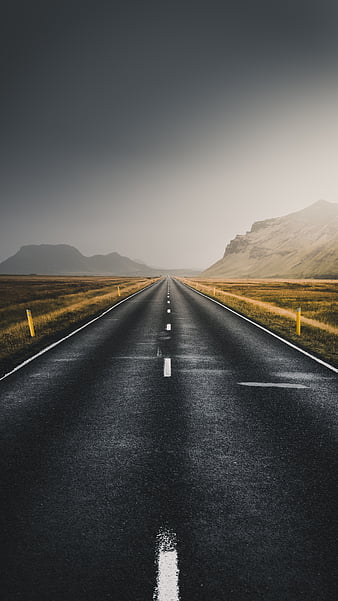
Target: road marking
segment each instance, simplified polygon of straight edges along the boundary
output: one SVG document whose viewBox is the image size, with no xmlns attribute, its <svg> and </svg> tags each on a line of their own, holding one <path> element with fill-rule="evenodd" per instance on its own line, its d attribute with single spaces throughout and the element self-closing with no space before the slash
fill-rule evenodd
<svg viewBox="0 0 338 601">
<path fill-rule="evenodd" d="M 169 322 L 166 326 L 166 330 L 169 331 L 171 330 L 171 325 Z"/>
<path fill-rule="evenodd" d="M 113 361 L 128 360 L 128 361 L 132 360 L 133 362 L 138 361 L 152 361 L 156 359 L 156 357 L 155 356 L 143 355 L 115 355 L 117 356 L 112 356 L 111 359 Z M 156 355 L 159 356 L 161 355 Z"/>
<path fill-rule="evenodd" d="M 302 380 L 302 381 L 306 380 L 315 381 L 322 380 L 326 380 L 330 379 L 330 376 L 324 376 L 320 374 L 315 374 L 312 372 L 291 372 L 293 371 L 280 372 L 276 371 L 273 375 L 279 378 L 281 378 L 289 380 Z"/>
<path fill-rule="evenodd" d="M 238 384 L 242 386 L 255 387 L 277 388 L 299 389 L 308 389 L 309 387 L 301 384 L 287 383 L 279 383 L 257 382 L 239 382 Z"/>
<path fill-rule="evenodd" d="M 168 308 L 167 311 L 167 313 L 171 313 L 171 309 Z"/>
<path fill-rule="evenodd" d="M 164 377 L 171 377 L 171 358 L 164 358 Z"/>
<path fill-rule="evenodd" d="M 226 310 L 234 314 L 244 320 L 248 322 L 282 342 L 288 346 L 294 349 L 313 360 L 329 369 L 335 373 L 338 373 L 338 368 L 336 368 L 330 364 L 318 358 L 301 348 L 278 335 L 247 317 L 230 308 L 216 300 L 193 288 L 187 284 L 183 283 L 183 285 L 189 289 L 221 307 Z"/>
<path fill-rule="evenodd" d="M 153 601 L 180 601 L 178 579 L 179 575 L 177 550 L 176 545 L 176 537 L 174 533 L 168 530 L 160 530 L 160 531 L 157 537 L 157 583 L 153 597 Z"/>
<path fill-rule="evenodd" d="M 7 373 L 0 377 L 0 382 L 13 374 L 37 358 L 41 356 L 60 344 L 66 340 L 70 338 L 101 318 L 116 308 L 121 304 L 129 300 L 133 297 L 143 292 L 156 284 L 158 282 L 155 282 L 143 289 L 138 291 L 123 299 L 97 316 L 57 341 L 49 345 L 34 355 L 23 362 Z"/>
<path fill-rule="evenodd" d="M 30 374 L 29 378 L 50 378 L 51 376 L 49 371 L 46 371 L 42 372 L 36 372 L 32 374 Z"/>
<path fill-rule="evenodd" d="M 68 362 L 77 361 L 82 357 L 78 356 L 74 356 L 76 357 L 71 357 L 57 358 L 53 359 L 53 362 L 57 362 L 55 363 L 62 362 Z"/>
<path fill-rule="evenodd" d="M 170 304 L 170 300 L 167 300 L 167 304 Z"/>
</svg>

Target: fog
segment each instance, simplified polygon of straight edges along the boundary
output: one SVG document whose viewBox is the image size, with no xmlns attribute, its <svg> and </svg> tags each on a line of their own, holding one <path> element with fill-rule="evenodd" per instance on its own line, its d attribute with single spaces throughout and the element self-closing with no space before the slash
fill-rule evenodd
<svg viewBox="0 0 338 601">
<path fill-rule="evenodd" d="M 2 25 L 4 95 L 2 99 L 1 181 L 2 217 L 0 228 L 0 261 L 15 253 L 21 245 L 35 243 L 70 243 L 86 255 L 115 251 L 155 266 L 205 268 L 222 256 L 226 244 L 237 234 L 248 230 L 254 221 L 294 212 L 320 199 L 338 202 L 336 169 L 338 154 L 337 8 L 333 2 L 182 3 L 169 6 L 164 3 L 130 3 L 124 8 L 117 3 L 72 1 L 67 3 L 30 3 L 29 13 L 25 3 L 7 4 Z"/>
</svg>

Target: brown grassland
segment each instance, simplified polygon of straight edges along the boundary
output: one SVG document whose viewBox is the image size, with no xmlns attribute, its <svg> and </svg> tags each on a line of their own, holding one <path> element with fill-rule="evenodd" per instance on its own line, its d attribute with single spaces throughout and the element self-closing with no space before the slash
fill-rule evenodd
<svg viewBox="0 0 338 601">
<path fill-rule="evenodd" d="M 89 320 L 125 297 L 150 284 L 155 279 L 143 278 L 109 277 L 23 276 L 0 276 L 0 376 L 20 362 L 26 359 L 52 342 Z M 31 310 L 35 328 L 36 336 L 32 338 L 29 331 L 26 315 L 26 308 Z M 120 297 L 118 293 L 118 286 L 120 290 Z"/>
<path fill-rule="evenodd" d="M 201 291 L 274 331 L 311 353 L 338 367 L 337 343 L 338 335 L 338 280 L 241 280 L 197 279 L 181 280 Z M 295 327 L 296 310 L 301 306 L 301 336 L 296 335 Z"/>
</svg>

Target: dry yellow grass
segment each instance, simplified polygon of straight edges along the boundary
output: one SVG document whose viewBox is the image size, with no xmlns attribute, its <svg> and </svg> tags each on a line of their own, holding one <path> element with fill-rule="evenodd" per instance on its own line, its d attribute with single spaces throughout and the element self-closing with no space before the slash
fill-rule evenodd
<svg viewBox="0 0 338 601">
<path fill-rule="evenodd" d="M 14 364 L 36 352 L 58 337 L 111 306 L 119 300 L 150 284 L 154 280 L 134 278 L 76 277 L 8 276 L 0 276 L 0 374 L 11 368 Z M 36 335 L 33 339 L 30 335 L 26 315 L 26 309 L 30 309 L 33 317 Z"/>
<path fill-rule="evenodd" d="M 183 280 L 190 285 L 215 298 L 231 308 L 237 310 L 313 353 L 338 367 L 337 347 L 338 325 L 338 282 L 334 280 L 210 280 L 193 279 L 195 280 Z M 295 329 L 296 309 L 301 306 L 302 320 L 301 336 L 297 336 Z"/>
</svg>

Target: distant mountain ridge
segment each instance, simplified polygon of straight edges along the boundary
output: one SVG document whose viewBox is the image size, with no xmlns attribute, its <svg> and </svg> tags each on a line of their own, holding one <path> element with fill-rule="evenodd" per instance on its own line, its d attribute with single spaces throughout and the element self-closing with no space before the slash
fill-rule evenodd
<svg viewBox="0 0 338 601">
<path fill-rule="evenodd" d="M 20 274 L 57 275 L 128 275 L 132 276 L 143 275 L 152 275 L 153 271 L 146 266 L 137 263 L 126 257 L 122 256 L 115 252 L 105 255 L 96 255 L 89 257 L 84 256 L 75 247 L 65 244 L 54 245 L 46 244 L 39 245 L 30 245 L 22 246 L 16 254 L 0 263 L 0 273 Z"/>
<path fill-rule="evenodd" d="M 168 270 L 150 267 L 143 263 L 132 260 L 115 252 L 105 255 L 99 254 L 89 257 L 85 256 L 77 249 L 71 245 L 63 244 L 54 245 L 50 244 L 43 244 L 39 245 L 23 245 L 17 253 L 0 263 L 0 274 L 26 275 L 24 274 L 51 275 L 96 275 L 111 276 L 111 275 L 136 277 L 153 276 L 170 273 L 193 275 L 192 270 Z"/>
<path fill-rule="evenodd" d="M 321 200 L 300 211 L 281 217 L 255 222 L 250 231 L 243 235 L 237 235 L 226 247 L 223 258 L 218 261 L 201 274 L 206 277 L 227 278 L 321 278 L 325 279 L 338 278 L 338 204 Z"/>
</svg>

